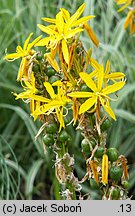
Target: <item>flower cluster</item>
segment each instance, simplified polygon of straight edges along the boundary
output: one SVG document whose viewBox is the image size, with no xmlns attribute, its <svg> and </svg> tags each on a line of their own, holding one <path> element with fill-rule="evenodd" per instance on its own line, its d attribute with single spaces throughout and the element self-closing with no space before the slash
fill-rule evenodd
<svg viewBox="0 0 135 216">
<path fill-rule="evenodd" d="M 88 21 L 94 17 L 93 15 L 81 17 L 86 5 L 82 4 L 72 17 L 66 9 L 61 8 L 55 19 L 49 18 L 44 18 L 42 20 L 51 24 L 46 26 L 38 24 L 38 27 L 49 36 L 42 38 L 42 36 L 37 37 L 33 42 L 29 42 L 33 34 L 31 32 L 26 40 L 23 47 L 17 45 L 16 53 L 6 55 L 5 60 L 13 61 L 22 57 L 17 79 L 21 84 L 24 90 L 20 94 L 14 93 L 17 99 L 21 99 L 25 102 L 30 104 L 30 111 L 35 120 L 39 118 L 43 123 L 43 130 L 45 127 L 44 138 L 44 143 L 49 146 L 54 144 L 53 149 L 57 153 L 56 170 L 56 175 L 59 181 L 64 184 L 70 184 L 69 188 L 74 187 L 78 191 L 79 182 L 72 172 L 73 160 L 68 154 L 66 146 L 71 140 L 65 129 L 71 123 L 79 129 L 83 131 L 84 140 L 82 142 L 82 149 L 88 170 L 89 177 L 92 185 L 93 178 L 97 184 L 101 183 L 104 185 L 109 184 L 108 191 L 115 185 L 115 179 L 108 181 L 108 170 L 114 168 L 115 166 L 122 167 L 122 161 L 117 156 L 113 165 L 111 162 L 112 152 L 108 153 L 105 147 L 104 132 L 103 128 L 106 121 L 110 118 L 116 120 L 115 114 L 111 106 L 111 101 L 117 100 L 116 92 L 125 86 L 125 73 L 112 71 L 110 61 L 108 60 L 105 67 L 92 57 L 92 49 L 86 51 L 80 38 L 81 33 L 85 30 L 93 43 L 98 47 L 99 42 L 92 28 L 88 25 Z M 35 47 L 44 46 L 44 53 L 36 51 Z M 72 118 L 67 124 L 67 117 L 69 114 Z M 67 157 L 69 161 L 67 166 L 65 160 Z M 92 139 L 95 144 L 92 146 L 90 139 Z M 122 178 L 122 173 L 117 182 Z M 124 3 L 121 0 L 117 3 Z M 59 131 L 56 129 L 59 124 Z"/>
<path fill-rule="evenodd" d="M 129 27 L 130 27 L 130 32 L 132 35 L 135 31 L 135 1 L 133 0 L 115 0 L 117 1 L 117 5 L 122 5 L 120 9 L 117 11 L 120 12 L 124 10 L 124 9 L 128 8 L 128 10 L 129 10 L 125 21 L 124 26 L 125 29 Z"/>
</svg>

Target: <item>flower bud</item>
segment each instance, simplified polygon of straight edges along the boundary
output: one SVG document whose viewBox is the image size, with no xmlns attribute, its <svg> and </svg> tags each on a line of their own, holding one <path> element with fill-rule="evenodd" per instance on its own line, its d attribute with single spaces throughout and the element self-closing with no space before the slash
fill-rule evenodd
<svg viewBox="0 0 135 216">
<path fill-rule="evenodd" d="M 108 184 L 108 158 L 107 154 L 104 154 L 102 160 L 102 183 L 104 184 Z"/>
</svg>

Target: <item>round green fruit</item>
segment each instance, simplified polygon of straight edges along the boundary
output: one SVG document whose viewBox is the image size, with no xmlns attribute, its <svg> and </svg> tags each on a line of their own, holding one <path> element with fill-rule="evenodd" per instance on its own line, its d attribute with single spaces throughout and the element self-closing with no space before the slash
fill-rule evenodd
<svg viewBox="0 0 135 216">
<path fill-rule="evenodd" d="M 102 158 L 102 157 L 104 153 L 104 147 L 100 146 L 99 146 L 96 151 L 94 155 L 94 157 L 98 158 Z"/>
<path fill-rule="evenodd" d="M 107 129 L 111 127 L 111 121 L 107 118 L 106 118 L 101 125 L 101 129 L 103 132 L 107 130 Z"/>
<path fill-rule="evenodd" d="M 42 60 L 43 56 L 43 54 L 42 53 L 38 53 L 36 56 L 36 60 L 40 60 L 38 61 Z"/>
<path fill-rule="evenodd" d="M 91 153 L 89 144 L 87 140 L 85 139 L 83 139 L 81 143 L 81 147 L 83 151 L 83 152 L 87 158 L 88 157 L 89 157 Z"/>
<path fill-rule="evenodd" d="M 53 134 L 57 132 L 58 128 L 56 123 L 51 123 L 47 125 L 46 126 L 46 132 L 50 134 Z"/>
<path fill-rule="evenodd" d="M 111 179 L 115 181 L 116 182 L 117 182 L 121 179 L 123 172 L 122 168 L 115 166 L 116 167 L 111 167 L 109 174 Z"/>
<path fill-rule="evenodd" d="M 46 134 L 43 139 L 45 145 L 48 146 L 55 144 L 54 143 L 54 139 L 52 134 Z"/>
<path fill-rule="evenodd" d="M 54 74 L 55 76 L 55 71 L 52 67 L 48 66 L 46 71 L 46 75 L 49 77 L 53 76 Z"/>
<path fill-rule="evenodd" d="M 39 70 L 39 65 L 35 63 L 34 63 L 32 67 L 32 71 L 34 72 L 38 72 Z"/>
<path fill-rule="evenodd" d="M 125 189 L 128 189 L 130 185 L 128 181 L 124 180 L 123 182 L 122 180 L 122 184 Z"/>
<path fill-rule="evenodd" d="M 95 180 L 96 179 L 91 178 L 90 181 L 90 185 L 91 189 L 97 190 L 99 187 L 99 186 Z"/>
<path fill-rule="evenodd" d="M 112 191 L 111 196 L 113 201 L 114 200 L 118 200 L 120 196 L 120 192 L 119 188 L 114 188 Z"/>
<path fill-rule="evenodd" d="M 52 84 L 60 79 L 59 78 L 59 77 L 54 75 L 50 77 L 48 81 L 49 81 L 50 84 Z"/>
<path fill-rule="evenodd" d="M 118 158 L 118 152 L 116 148 L 109 148 L 107 151 L 108 159 L 112 162 L 116 161 Z"/>
<path fill-rule="evenodd" d="M 61 131 L 58 138 L 60 142 L 63 142 L 68 141 L 69 135 L 64 129 L 63 131 Z"/>
</svg>

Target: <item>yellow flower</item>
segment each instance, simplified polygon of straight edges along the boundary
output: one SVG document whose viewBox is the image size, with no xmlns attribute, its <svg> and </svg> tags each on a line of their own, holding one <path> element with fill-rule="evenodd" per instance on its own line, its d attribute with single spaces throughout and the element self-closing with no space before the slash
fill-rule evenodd
<svg viewBox="0 0 135 216">
<path fill-rule="evenodd" d="M 100 71 L 104 70 L 103 71 L 103 80 L 105 85 L 107 85 L 107 82 L 110 80 L 114 82 L 116 82 L 116 81 L 124 78 L 125 76 L 125 74 L 121 72 L 111 72 L 111 67 L 109 59 L 108 61 L 107 61 L 105 69 L 104 69 L 103 65 L 98 63 L 95 59 L 91 58 L 90 60 L 90 64 L 95 70 L 91 72 L 89 76 L 92 78 L 94 77 L 98 78 L 100 75 Z"/>
<path fill-rule="evenodd" d="M 64 128 L 65 126 L 63 116 L 64 107 L 71 101 L 65 94 L 65 93 L 61 87 L 59 85 L 57 88 L 58 92 L 56 95 L 53 88 L 49 82 L 45 82 L 44 85 L 47 91 L 50 96 L 50 99 L 43 97 L 44 96 L 40 96 L 36 95 L 31 97 L 37 101 L 44 102 L 46 102 L 46 98 L 48 101 L 45 104 L 38 107 L 33 114 L 33 116 L 37 116 L 43 114 L 57 113 L 56 114 L 56 115 L 60 124 L 60 129 L 59 129 L 60 131 L 62 127 Z"/>
<path fill-rule="evenodd" d="M 47 18 L 43 18 L 43 20 L 52 24 L 48 26 L 44 26 L 40 24 L 38 24 L 38 27 L 44 32 L 50 36 L 43 39 L 39 41 L 36 45 L 37 46 L 46 46 L 49 48 L 54 49 L 58 46 L 56 45 L 60 45 L 62 50 L 63 56 L 66 63 L 69 64 L 69 57 L 68 40 L 69 39 L 73 37 L 78 33 L 83 31 L 84 29 L 84 25 L 92 18 L 94 18 L 94 16 L 88 16 L 78 19 L 84 11 L 86 5 L 85 3 L 81 5 L 75 13 L 74 15 L 70 16 L 70 13 L 62 7 L 61 11 L 56 15 L 56 19 Z"/>
<path fill-rule="evenodd" d="M 103 87 L 103 81 L 104 75 L 103 66 L 102 69 L 100 72 L 100 76 L 98 76 L 98 79 L 96 84 L 87 73 L 83 72 L 82 72 L 79 74 L 82 79 L 86 84 L 93 92 L 73 92 L 68 94 L 68 96 L 78 98 L 88 98 L 86 97 L 90 98 L 86 100 L 80 107 L 79 114 L 83 113 L 90 109 L 94 104 L 94 110 L 97 109 L 98 109 L 98 105 L 102 105 L 106 112 L 115 120 L 116 120 L 115 114 L 114 113 L 110 106 L 110 98 L 108 95 L 117 91 L 121 89 L 125 84 L 126 83 L 121 81 L 111 85 L 104 88 Z"/>
<path fill-rule="evenodd" d="M 30 34 L 26 40 L 25 40 L 23 48 L 19 45 L 18 45 L 16 49 L 16 53 L 9 54 L 4 57 L 5 60 L 13 61 L 17 59 L 22 57 L 22 59 L 19 70 L 17 80 L 20 81 L 21 81 L 21 80 L 24 74 L 26 76 L 28 72 L 29 64 L 29 59 L 26 57 L 31 57 L 35 52 L 36 51 L 32 50 L 32 47 L 40 40 L 42 36 L 37 37 L 32 43 L 29 43 L 30 39 L 33 34 L 34 33 L 30 33 Z"/>
<path fill-rule="evenodd" d="M 129 6 L 132 2 L 132 0 L 115 0 L 117 1 L 117 5 L 124 5 L 117 11 L 120 12 L 122 11 Z"/>
<path fill-rule="evenodd" d="M 130 32 L 132 35 L 135 31 L 135 9 L 131 9 L 128 13 L 128 14 L 125 21 L 124 26 L 125 29 L 129 27 L 127 26 L 130 26 Z"/>
<path fill-rule="evenodd" d="M 24 92 L 22 92 L 19 94 L 14 93 L 15 97 L 16 95 L 16 100 L 22 98 L 23 99 L 27 99 L 32 97 L 30 96 L 37 94 L 38 92 L 38 91 L 35 86 L 35 78 L 33 73 L 32 72 L 30 81 L 27 80 L 27 76 L 25 79 L 24 77 L 24 83 L 25 85 L 22 84 L 23 88 L 24 88 Z"/>
</svg>

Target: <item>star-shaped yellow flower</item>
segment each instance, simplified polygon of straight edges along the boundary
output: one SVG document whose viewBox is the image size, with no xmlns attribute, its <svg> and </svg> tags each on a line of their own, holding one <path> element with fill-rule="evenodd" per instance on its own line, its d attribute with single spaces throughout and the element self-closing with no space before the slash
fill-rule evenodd
<svg viewBox="0 0 135 216">
<path fill-rule="evenodd" d="M 50 99 L 46 98 L 42 96 L 40 96 L 36 95 L 31 97 L 37 101 L 43 102 L 47 102 L 45 104 L 38 107 L 33 114 L 33 116 L 38 116 L 42 114 L 48 114 L 56 112 L 57 118 L 60 124 L 60 129 L 59 129 L 60 131 L 62 127 L 65 128 L 65 126 L 63 116 L 64 107 L 70 102 L 71 102 L 71 99 L 70 99 L 66 96 L 64 91 L 63 90 L 59 85 L 57 88 L 57 93 L 56 95 L 52 86 L 49 82 L 45 82 L 44 85 L 50 97 Z M 48 101 L 45 100 L 47 99 Z"/>
<path fill-rule="evenodd" d="M 22 81 L 22 83 L 23 89 L 24 87 L 24 92 L 22 92 L 19 94 L 14 93 L 14 94 L 16 97 L 16 99 L 21 99 L 19 98 L 23 99 L 27 99 L 32 97 L 30 96 L 37 94 L 38 92 L 38 91 L 35 86 L 35 78 L 33 73 L 32 72 L 30 81 L 27 80 L 27 77 L 24 78 L 24 85 Z"/>
<path fill-rule="evenodd" d="M 115 120 L 116 120 L 115 114 L 110 106 L 110 98 L 108 95 L 117 91 L 121 89 L 125 84 L 126 83 L 121 81 L 111 85 L 104 88 L 103 87 L 103 82 L 104 74 L 103 67 L 102 70 L 100 72 L 100 76 L 98 76 L 98 79 L 96 83 L 95 83 L 87 73 L 83 72 L 80 73 L 80 76 L 82 79 L 86 84 L 93 92 L 73 92 L 68 94 L 69 97 L 82 98 L 89 98 L 81 105 L 79 110 L 79 114 L 81 114 L 87 111 L 92 108 L 93 104 L 95 109 L 93 110 L 97 109 L 98 103 L 100 103 L 108 114 Z"/>
<path fill-rule="evenodd" d="M 68 43 L 68 39 L 72 38 L 78 33 L 83 31 L 86 23 L 92 18 L 94 18 L 94 16 L 86 16 L 79 19 L 78 19 L 84 11 L 86 5 L 84 2 L 78 9 L 74 15 L 70 16 L 70 14 L 66 9 L 62 8 L 60 12 L 56 15 L 56 19 L 47 18 L 43 18 L 43 20 L 52 24 L 48 26 L 43 26 L 45 25 L 38 24 L 38 27 L 44 32 L 50 36 L 43 39 L 39 41 L 36 45 L 37 46 L 46 46 L 49 48 L 54 49 L 56 48 L 58 44 L 60 44 L 65 62 L 68 64 L 69 64 L 69 54 Z M 97 38 L 94 40 L 96 41 L 96 45 L 98 45 Z"/>
<path fill-rule="evenodd" d="M 103 65 L 98 63 L 95 59 L 91 58 L 90 60 L 90 64 L 94 69 L 95 70 L 91 72 L 89 76 L 92 78 L 95 77 L 98 79 L 99 75 L 100 77 L 100 73 L 103 69 L 103 80 L 105 85 L 107 85 L 107 82 L 110 80 L 114 82 L 115 82 L 124 78 L 125 76 L 125 74 L 121 72 L 112 72 L 111 69 L 111 65 L 109 60 L 107 61 L 105 69 L 104 69 Z"/>
<path fill-rule="evenodd" d="M 31 57 L 35 52 L 36 51 L 32 50 L 32 47 L 40 40 L 42 36 L 37 37 L 33 42 L 29 43 L 30 39 L 33 34 L 34 33 L 30 33 L 27 39 L 25 40 L 23 48 L 19 45 L 17 46 L 16 51 L 15 53 L 9 54 L 4 57 L 5 60 L 13 61 L 19 58 L 23 58 L 22 59 L 19 70 L 17 80 L 20 81 L 21 81 L 21 80 L 23 76 L 27 76 L 29 65 L 28 67 L 29 63 L 29 59 L 26 57 Z"/>
</svg>

